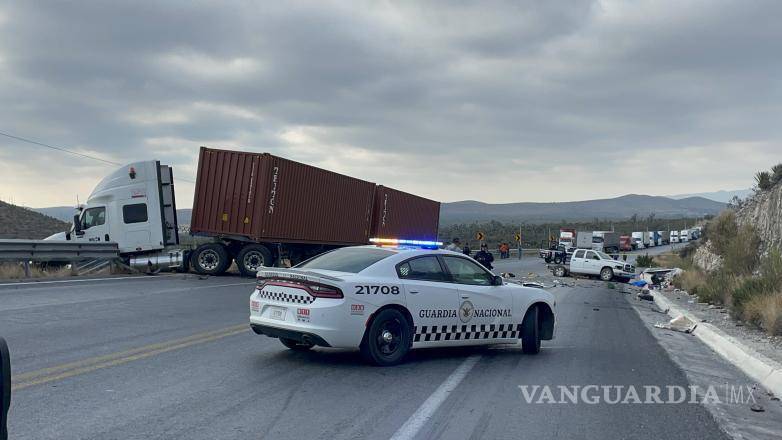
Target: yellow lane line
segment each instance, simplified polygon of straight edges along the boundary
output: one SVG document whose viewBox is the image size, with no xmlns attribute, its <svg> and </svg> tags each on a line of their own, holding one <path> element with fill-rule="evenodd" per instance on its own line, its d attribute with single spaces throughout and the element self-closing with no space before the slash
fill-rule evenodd
<svg viewBox="0 0 782 440">
<path fill-rule="evenodd" d="M 97 370 L 119 365 L 153 356 L 159 354 L 221 339 L 248 331 L 248 324 L 243 324 L 209 332 L 201 333 L 187 337 L 165 342 L 153 344 L 121 352 L 89 358 L 79 361 L 34 371 L 13 376 L 12 390 L 16 391 L 32 386 L 67 378 Z"/>
</svg>

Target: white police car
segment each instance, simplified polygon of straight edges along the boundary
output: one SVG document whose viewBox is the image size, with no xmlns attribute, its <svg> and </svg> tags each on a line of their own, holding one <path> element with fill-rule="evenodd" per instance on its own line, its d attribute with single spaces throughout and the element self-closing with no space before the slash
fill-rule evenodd
<svg viewBox="0 0 782 440">
<path fill-rule="evenodd" d="M 540 350 L 540 341 L 553 339 L 555 324 L 555 299 L 546 290 L 505 283 L 474 260 L 462 254 L 444 250 L 398 246 L 406 240 L 373 240 L 394 244 L 394 247 L 362 246 L 341 248 L 319 255 L 292 268 L 261 268 L 257 275 L 257 286 L 250 299 L 250 324 L 255 333 L 278 338 L 287 348 L 305 351 L 316 345 L 327 347 L 359 348 L 366 359 L 378 365 L 398 364 L 411 348 L 522 343 L 522 352 L 535 354 Z"/>
</svg>

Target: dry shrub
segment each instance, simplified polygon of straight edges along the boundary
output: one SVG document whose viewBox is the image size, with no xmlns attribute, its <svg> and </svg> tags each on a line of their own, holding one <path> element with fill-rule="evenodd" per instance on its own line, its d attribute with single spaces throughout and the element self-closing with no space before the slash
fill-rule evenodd
<svg viewBox="0 0 782 440">
<path fill-rule="evenodd" d="M 687 291 L 688 293 L 697 295 L 700 288 L 706 284 L 707 278 L 703 272 L 699 270 L 694 269 L 692 270 L 686 270 L 676 277 L 673 280 L 674 285 L 679 288 Z"/>
<path fill-rule="evenodd" d="M 71 271 L 69 268 L 62 266 L 54 266 L 44 267 L 30 264 L 30 278 L 59 278 L 71 276 Z M 25 278 L 25 272 L 22 264 L 16 263 L 4 263 L 0 265 L 0 279 L 18 279 Z"/>
<path fill-rule="evenodd" d="M 743 315 L 744 319 L 759 326 L 770 335 L 782 335 L 782 290 L 773 294 L 752 297 L 744 306 L 744 310 Z"/>
<path fill-rule="evenodd" d="M 660 254 L 654 257 L 654 260 L 657 265 L 661 267 L 672 268 L 680 268 L 684 270 L 688 270 L 692 268 L 692 264 L 691 259 L 683 258 L 679 255 L 674 253 L 663 253 L 665 254 Z"/>
</svg>

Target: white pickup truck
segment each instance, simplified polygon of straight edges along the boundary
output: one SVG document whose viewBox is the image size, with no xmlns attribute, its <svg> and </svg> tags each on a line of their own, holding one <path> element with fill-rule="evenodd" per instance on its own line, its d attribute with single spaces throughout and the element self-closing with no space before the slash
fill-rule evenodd
<svg viewBox="0 0 782 440">
<path fill-rule="evenodd" d="M 565 276 L 569 273 L 588 275 L 598 275 L 602 280 L 607 281 L 614 279 L 629 279 L 635 277 L 635 267 L 631 264 L 621 261 L 616 260 L 603 252 L 586 249 L 576 249 L 573 253 L 568 265 L 557 265 L 552 267 L 553 274 L 560 277 Z"/>
</svg>

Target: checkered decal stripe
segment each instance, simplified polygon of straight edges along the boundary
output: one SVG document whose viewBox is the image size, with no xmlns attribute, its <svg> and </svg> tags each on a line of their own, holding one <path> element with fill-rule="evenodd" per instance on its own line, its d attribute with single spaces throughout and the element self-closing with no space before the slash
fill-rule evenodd
<svg viewBox="0 0 782 440">
<path fill-rule="evenodd" d="M 414 342 L 427 341 L 470 340 L 479 339 L 519 338 L 521 334 L 521 324 L 482 324 L 480 325 L 454 325 L 428 326 L 414 327 Z"/>
<path fill-rule="evenodd" d="M 261 290 L 258 297 L 273 301 L 292 303 L 299 304 L 309 304 L 313 302 L 315 298 L 307 294 L 299 295 L 280 292 L 272 292 Z"/>
</svg>

